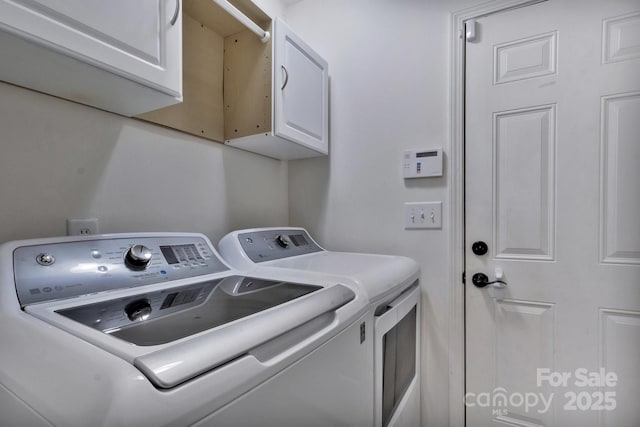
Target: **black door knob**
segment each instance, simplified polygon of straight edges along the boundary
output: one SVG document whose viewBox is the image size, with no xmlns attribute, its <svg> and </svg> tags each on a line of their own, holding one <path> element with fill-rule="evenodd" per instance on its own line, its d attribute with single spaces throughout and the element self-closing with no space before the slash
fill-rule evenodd
<svg viewBox="0 0 640 427">
<path fill-rule="evenodd" d="M 472 279 L 472 283 L 477 287 L 481 288 L 485 287 L 489 283 L 489 279 L 488 276 L 483 273 L 477 273 L 473 275 Z"/>
<path fill-rule="evenodd" d="M 472 250 L 475 255 L 480 255 L 478 256 L 485 255 L 488 251 L 488 247 L 486 243 L 482 241 L 477 241 L 472 244 Z"/>
</svg>

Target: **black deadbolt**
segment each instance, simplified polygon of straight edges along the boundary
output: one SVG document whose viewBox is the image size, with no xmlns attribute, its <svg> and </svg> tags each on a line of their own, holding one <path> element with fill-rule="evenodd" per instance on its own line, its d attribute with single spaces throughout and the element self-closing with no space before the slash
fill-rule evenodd
<svg viewBox="0 0 640 427">
<path fill-rule="evenodd" d="M 473 275 L 472 279 L 472 283 L 477 287 L 481 288 L 485 287 L 489 283 L 489 279 L 488 276 L 483 273 L 477 273 Z"/>
<path fill-rule="evenodd" d="M 472 250 L 475 255 L 480 255 L 478 256 L 484 255 L 488 252 L 488 247 L 486 243 L 482 241 L 477 241 L 472 244 Z"/>
</svg>

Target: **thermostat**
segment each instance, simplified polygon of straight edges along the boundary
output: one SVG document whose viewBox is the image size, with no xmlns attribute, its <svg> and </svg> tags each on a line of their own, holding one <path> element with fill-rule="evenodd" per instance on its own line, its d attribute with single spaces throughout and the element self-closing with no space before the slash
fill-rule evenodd
<svg viewBox="0 0 640 427">
<path fill-rule="evenodd" d="M 423 150 L 408 150 L 403 152 L 403 158 L 402 162 L 403 172 L 403 178 L 437 177 L 442 176 L 443 166 L 443 155 L 442 148 L 433 148 L 435 149 Z"/>
</svg>

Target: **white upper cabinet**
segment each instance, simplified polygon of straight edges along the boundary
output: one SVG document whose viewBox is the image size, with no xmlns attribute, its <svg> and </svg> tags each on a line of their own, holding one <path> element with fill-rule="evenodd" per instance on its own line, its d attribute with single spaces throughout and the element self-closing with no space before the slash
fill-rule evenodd
<svg viewBox="0 0 640 427">
<path fill-rule="evenodd" d="M 328 154 L 328 69 L 327 62 L 314 51 L 283 22 L 277 18 L 274 29 L 275 131 L 276 135 L 290 140 L 323 154 Z"/>
<path fill-rule="evenodd" d="M 3 59 L 0 74 L 2 80 L 107 110 L 130 116 L 180 102 L 182 94 L 182 24 L 179 0 L 0 0 L 0 53 Z"/>
<path fill-rule="evenodd" d="M 226 144 L 279 159 L 294 159 L 327 155 L 329 150 L 328 66 L 326 61 L 322 58 L 281 20 L 277 18 L 272 22 L 273 38 L 263 45 L 256 36 L 248 31 L 237 33 L 225 38 L 224 51 L 224 73 L 225 139 Z"/>
</svg>

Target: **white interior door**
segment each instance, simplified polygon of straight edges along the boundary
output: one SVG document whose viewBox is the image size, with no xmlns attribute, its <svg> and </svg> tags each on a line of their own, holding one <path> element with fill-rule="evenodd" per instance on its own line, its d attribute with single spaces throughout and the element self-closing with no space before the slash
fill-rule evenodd
<svg viewBox="0 0 640 427">
<path fill-rule="evenodd" d="M 466 44 L 465 166 L 466 258 L 466 389 L 467 425 L 471 427 L 501 425 L 524 426 L 640 426 L 640 155 L 640 3 L 636 0 L 552 0 L 479 18 L 478 38 Z M 505 291 L 494 300 L 487 289 L 472 285 L 472 276 L 482 272 L 494 281 L 496 267 L 504 270 Z M 487 242 L 487 254 L 477 255 L 471 249 L 475 241 Z"/>
</svg>

